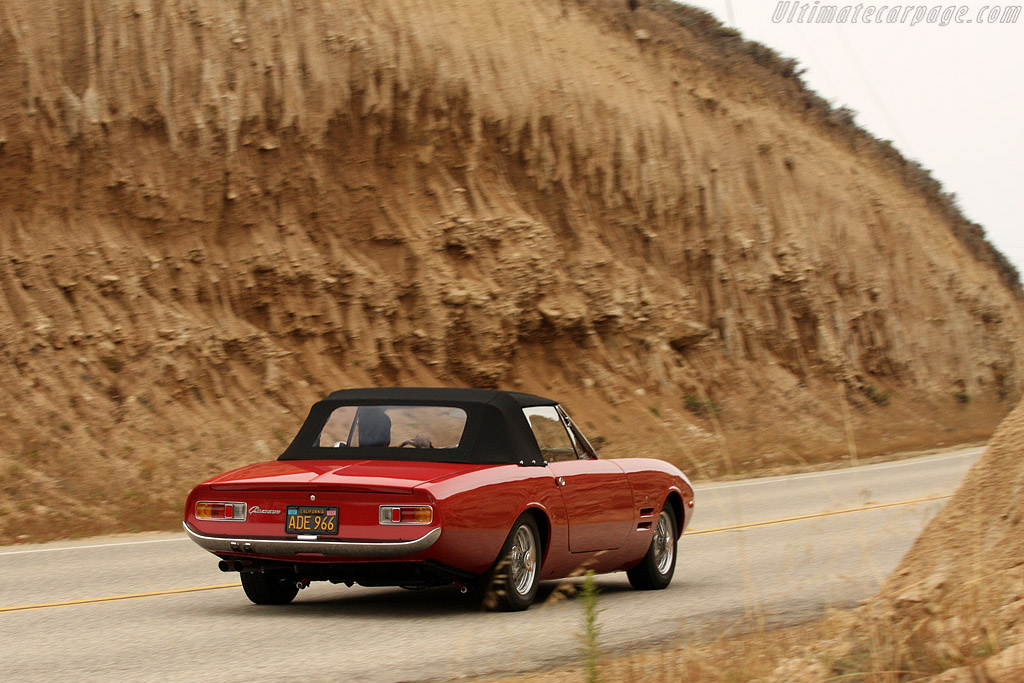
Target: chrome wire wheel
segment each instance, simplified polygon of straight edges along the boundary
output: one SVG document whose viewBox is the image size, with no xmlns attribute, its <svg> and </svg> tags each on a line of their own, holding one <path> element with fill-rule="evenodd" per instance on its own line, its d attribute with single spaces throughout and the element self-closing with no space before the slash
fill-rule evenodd
<svg viewBox="0 0 1024 683">
<path fill-rule="evenodd" d="M 529 526 L 522 525 L 516 531 L 509 559 L 512 586 L 521 596 L 529 593 L 533 587 L 537 568 L 536 540 Z"/>
<path fill-rule="evenodd" d="M 658 573 L 663 575 L 669 572 L 673 565 L 675 547 L 673 529 L 673 522 L 670 515 L 663 509 L 660 514 L 652 543 L 655 567 Z"/>
<path fill-rule="evenodd" d="M 670 501 L 666 501 L 661 510 L 646 553 L 639 563 L 627 570 L 627 575 L 632 586 L 640 590 L 655 590 L 667 588 L 671 581 L 675 570 L 677 557 L 676 553 L 677 529 L 674 513 Z"/>
<path fill-rule="evenodd" d="M 536 597 L 543 563 L 541 540 L 541 535 L 532 511 L 522 513 L 512 525 L 497 559 L 484 578 L 486 587 L 482 602 L 486 608 L 507 611 L 520 611 L 528 609 Z"/>
</svg>

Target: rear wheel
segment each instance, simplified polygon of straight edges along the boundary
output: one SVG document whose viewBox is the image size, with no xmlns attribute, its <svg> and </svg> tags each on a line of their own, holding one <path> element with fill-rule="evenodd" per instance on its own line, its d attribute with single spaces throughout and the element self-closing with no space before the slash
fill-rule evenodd
<svg viewBox="0 0 1024 683">
<path fill-rule="evenodd" d="M 521 611 L 527 609 L 535 599 L 538 589 L 542 555 L 539 532 L 534 519 L 527 513 L 517 519 L 503 547 L 496 564 L 489 574 L 486 582 L 487 590 L 483 600 L 486 607 L 503 611 Z"/>
<path fill-rule="evenodd" d="M 669 585 L 673 576 L 676 562 L 677 527 L 671 507 L 667 503 L 660 513 L 650 547 L 642 561 L 626 573 L 633 588 L 644 590 L 663 589 Z"/>
<path fill-rule="evenodd" d="M 263 605 L 281 605 L 290 603 L 295 597 L 299 589 L 294 581 L 262 573 L 244 572 L 241 575 L 241 582 L 246 595 L 253 603 Z"/>
</svg>

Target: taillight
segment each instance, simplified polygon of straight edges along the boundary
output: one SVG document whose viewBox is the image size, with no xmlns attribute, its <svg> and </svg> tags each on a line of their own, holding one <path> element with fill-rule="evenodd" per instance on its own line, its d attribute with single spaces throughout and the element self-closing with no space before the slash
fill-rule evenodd
<svg viewBox="0 0 1024 683">
<path fill-rule="evenodd" d="M 195 510 L 195 516 L 197 519 L 213 521 L 244 521 L 246 518 L 246 503 L 238 502 L 215 502 L 201 501 L 196 503 Z"/>
<path fill-rule="evenodd" d="M 380 506 L 379 511 L 379 520 L 380 524 L 390 525 L 395 524 L 430 524 L 433 520 L 433 511 L 431 506 L 427 505 L 422 505 L 418 506 Z"/>
</svg>

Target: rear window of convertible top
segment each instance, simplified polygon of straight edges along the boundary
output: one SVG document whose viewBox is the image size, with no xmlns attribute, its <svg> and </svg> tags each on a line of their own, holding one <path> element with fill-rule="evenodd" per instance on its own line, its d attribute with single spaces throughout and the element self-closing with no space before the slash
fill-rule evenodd
<svg viewBox="0 0 1024 683">
<path fill-rule="evenodd" d="M 333 410 L 320 433 L 316 446 L 323 448 L 370 447 L 450 449 L 458 448 L 465 430 L 466 412 L 460 408 L 443 406 L 391 405 L 362 405 L 358 406 L 341 406 Z"/>
</svg>

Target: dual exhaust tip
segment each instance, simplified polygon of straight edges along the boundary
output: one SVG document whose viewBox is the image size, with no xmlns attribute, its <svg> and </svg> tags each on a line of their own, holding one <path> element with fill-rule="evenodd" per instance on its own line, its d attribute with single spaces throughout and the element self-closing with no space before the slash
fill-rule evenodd
<svg viewBox="0 0 1024 683">
<path fill-rule="evenodd" d="M 218 564 L 219 569 L 223 572 L 242 572 L 246 569 L 244 563 L 240 561 L 235 561 L 229 562 L 225 560 L 221 560 Z M 302 579 L 295 583 L 296 588 L 303 589 L 309 585 L 309 579 Z"/>
</svg>

